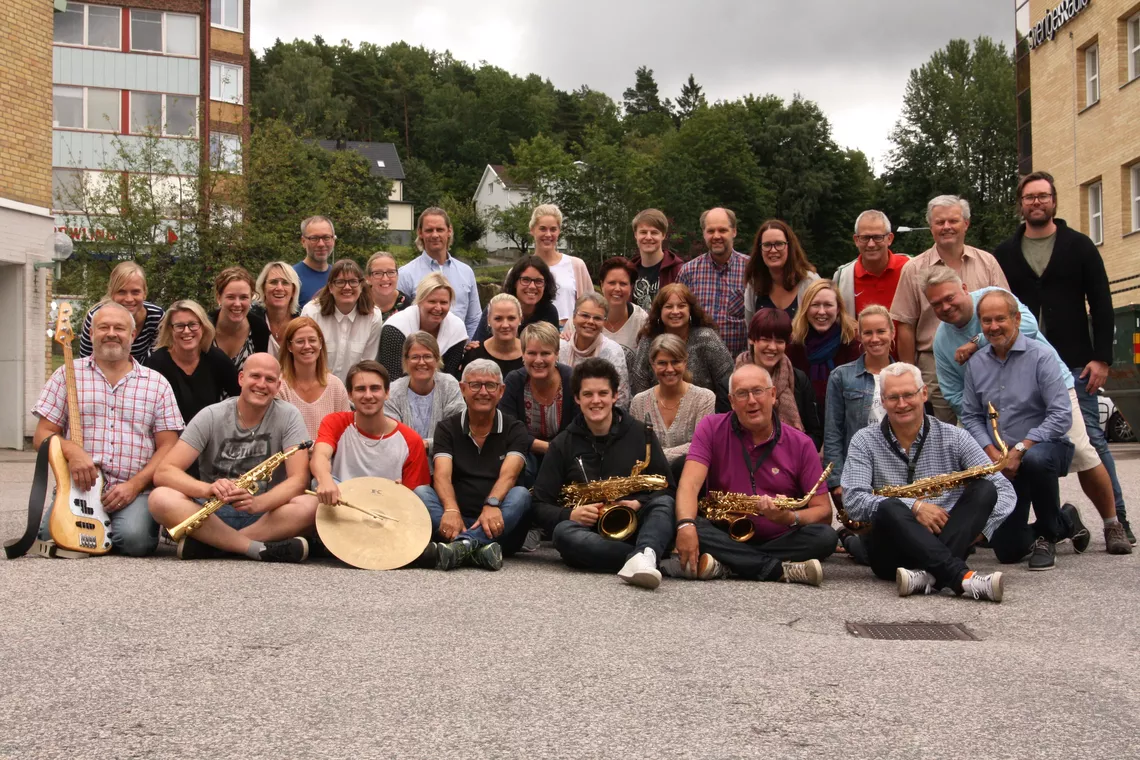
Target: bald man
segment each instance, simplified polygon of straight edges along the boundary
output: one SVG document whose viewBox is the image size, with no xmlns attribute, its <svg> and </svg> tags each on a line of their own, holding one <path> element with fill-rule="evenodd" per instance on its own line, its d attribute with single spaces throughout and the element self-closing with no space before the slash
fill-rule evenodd
<svg viewBox="0 0 1140 760">
<path fill-rule="evenodd" d="M 272 455 L 309 439 L 299 410 L 276 396 L 282 378 L 278 361 L 267 353 L 256 353 L 247 359 L 239 376 L 240 395 L 207 407 L 196 415 L 157 472 L 149 507 L 154 518 L 169 530 L 195 513 L 207 501 L 218 497 L 226 503 L 197 529 L 177 543 L 180 559 L 200 559 L 235 555 L 263 561 L 300 562 L 308 558 L 309 548 L 305 535 L 313 533 L 317 504 L 306 500 L 290 501 L 304 492 L 309 480 L 308 451 L 295 452 L 275 473 L 269 482 L 259 482 L 255 495 L 236 486 L 234 480 Z M 197 460 L 202 480 L 193 478 L 185 471 Z"/>
</svg>

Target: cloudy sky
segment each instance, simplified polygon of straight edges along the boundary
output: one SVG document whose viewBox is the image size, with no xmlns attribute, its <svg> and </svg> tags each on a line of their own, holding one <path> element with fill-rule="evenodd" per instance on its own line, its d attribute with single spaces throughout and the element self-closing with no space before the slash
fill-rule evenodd
<svg viewBox="0 0 1140 760">
<path fill-rule="evenodd" d="M 898 117 L 908 73 L 953 38 L 973 39 L 984 34 L 1012 45 L 1014 19 L 1012 0 L 788 0 L 481 0 L 425 0 L 409 3 L 344 0 L 252 0 L 252 45 L 258 52 L 278 39 L 310 38 L 318 34 L 332 44 L 344 39 L 382 45 L 401 40 L 442 51 L 475 65 L 482 60 L 522 76 L 534 72 L 567 90 L 586 84 L 619 100 L 641 64 L 653 69 L 663 97 L 675 98 L 690 72 L 704 88 L 709 101 L 770 92 L 789 99 L 797 92 L 819 103 L 830 119 L 837 143 L 865 150 L 879 171 L 889 145 L 888 134 Z"/>
</svg>

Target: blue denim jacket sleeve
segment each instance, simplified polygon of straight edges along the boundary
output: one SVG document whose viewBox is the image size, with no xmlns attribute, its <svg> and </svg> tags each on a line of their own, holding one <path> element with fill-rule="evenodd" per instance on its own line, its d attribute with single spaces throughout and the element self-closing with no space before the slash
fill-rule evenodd
<svg viewBox="0 0 1140 760">
<path fill-rule="evenodd" d="M 852 369 L 842 364 L 833 370 L 829 376 L 827 388 L 823 446 L 825 463 L 830 462 L 834 467 L 828 479 L 828 488 L 832 489 L 840 486 L 847 438 L 845 432 L 846 416 L 844 391 L 846 380 Z"/>
</svg>

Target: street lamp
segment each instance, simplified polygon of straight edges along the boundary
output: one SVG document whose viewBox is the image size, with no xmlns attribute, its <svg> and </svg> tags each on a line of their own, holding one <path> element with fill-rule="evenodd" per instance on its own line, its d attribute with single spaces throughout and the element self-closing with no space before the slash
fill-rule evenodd
<svg viewBox="0 0 1140 760">
<path fill-rule="evenodd" d="M 51 262 L 34 262 L 34 269 L 52 268 L 54 280 L 59 280 L 61 276 L 61 263 L 71 258 L 74 248 L 73 240 L 64 232 L 55 232 L 45 240 L 45 248 L 53 258 Z"/>
<path fill-rule="evenodd" d="M 925 230 L 928 231 L 931 229 L 928 227 L 913 227 L 901 226 L 896 228 L 896 232 L 903 233 L 907 233 L 917 231 L 921 231 Z"/>
</svg>

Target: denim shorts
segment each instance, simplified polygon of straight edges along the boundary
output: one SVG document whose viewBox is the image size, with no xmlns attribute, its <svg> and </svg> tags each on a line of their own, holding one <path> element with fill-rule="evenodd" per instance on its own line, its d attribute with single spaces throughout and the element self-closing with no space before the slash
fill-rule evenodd
<svg viewBox="0 0 1140 760">
<path fill-rule="evenodd" d="M 256 522 L 261 518 L 262 514 L 252 514 L 240 511 L 227 504 L 219 508 L 214 514 L 227 525 L 236 530 L 240 530 Z M 197 504 L 204 505 L 208 500 L 206 499 L 196 499 Z"/>
</svg>

